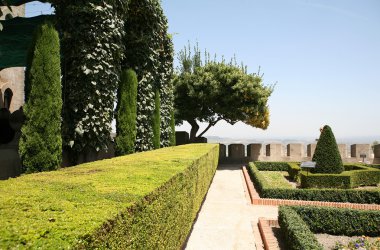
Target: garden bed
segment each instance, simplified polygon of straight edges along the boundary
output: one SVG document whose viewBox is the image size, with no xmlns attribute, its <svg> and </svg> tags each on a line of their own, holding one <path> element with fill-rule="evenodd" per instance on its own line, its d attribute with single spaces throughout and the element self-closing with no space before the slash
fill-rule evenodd
<svg viewBox="0 0 380 250">
<path fill-rule="evenodd" d="M 197 144 L 173 147 L 95 162 L 55 171 L 31 174 L 0 182 L 0 248 L 67 249 L 71 248 L 88 249 L 179 249 L 186 239 L 216 170 L 218 158 L 218 145 L 208 144 Z"/>
<path fill-rule="evenodd" d="M 285 184 L 283 180 L 275 185 L 265 176 L 267 176 L 266 171 L 288 171 L 289 176 L 288 179 L 292 180 L 297 179 L 297 174 L 295 174 L 298 165 L 296 163 L 274 162 L 257 162 L 249 164 L 248 169 L 251 179 L 255 187 L 261 198 L 283 199 L 290 200 L 326 201 L 329 202 L 345 202 L 367 204 L 380 204 L 380 189 L 376 188 L 372 189 L 357 189 L 317 188 L 298 189 L 293 186 L 291 188 L 288 183 Z M 275 178 L 280 179 L 280 174 L 272 173 L 271 176 L 278 176 Z M 358 172 L 362 170 L 354 170 Z"/>
<path fill-rule="evenodd" d="M 376 238 L 380 236 L 380 211 L 372 211 L 334 208 L 330 208 L 307 206 L 280 206 L 279 211 L 279 224 L 281 228 L 281 232 L 285 235 L 286 243 L 289 249 L 324 249 L 322 245 L 318 240 L 315 234 L 326 234 L 340 236 L 360 236 L 364 235 Z"/>
</svg>

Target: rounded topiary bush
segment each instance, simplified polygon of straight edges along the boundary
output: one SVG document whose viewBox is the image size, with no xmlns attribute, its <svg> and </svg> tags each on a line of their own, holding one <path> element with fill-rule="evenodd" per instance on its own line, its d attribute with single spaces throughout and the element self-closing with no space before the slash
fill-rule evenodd
<svg viewBox="0 0 380 250">
<path fill-rule="evenodd" d="M 318 173 L 334 173 L 338 174 L 344 171 L 344 169 L 341 157 L 338 148 L 335 137 L 331 129 L 328 125 L 325 125 L 322 130 L 320 137 L 316 146 L 315 152 L 312 159 L 316 164 L 316 168 L 311 172 Z"/>
</svg>

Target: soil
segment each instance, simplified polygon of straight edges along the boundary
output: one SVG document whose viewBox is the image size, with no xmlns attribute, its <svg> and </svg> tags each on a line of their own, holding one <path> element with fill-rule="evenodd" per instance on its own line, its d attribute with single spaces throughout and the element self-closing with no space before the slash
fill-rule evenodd
<svg viewBox="0 0 380 250">
<path fill-rule="evenodd" d="M 348 245 L 349 242 L 356 240 L 360 238 L 360 236 L 338 236 L 326 234 L 315 234 L 316 237 L 319 243 L 323 245 L 324 249 L 333 249 L 336 244 L 336 242 L 339 242 L 343 244 L 344 245 Z M 373 240 L 377 238 L 375 237 L 370 237 L 369 240 L 373 239 Z"/>
</svg>

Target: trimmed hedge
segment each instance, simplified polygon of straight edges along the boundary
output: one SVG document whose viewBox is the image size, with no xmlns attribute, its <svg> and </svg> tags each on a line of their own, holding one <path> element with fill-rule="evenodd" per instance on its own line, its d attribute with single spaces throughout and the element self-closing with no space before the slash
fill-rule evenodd
<svg viewBox="0 0 380 250">
<path fill-rule="evenodd" d="M 336 141 L 335 137 L 331 129 L 328 125 L 325 125 L 318 140 L 314 154 L 312 158 L 312 161 L 316 162 L 316 168 L 311 169 L 312 172 L 317 173 L 327 173 L 338 174 L 344 171 L 343 163 Z"/>
<path fill-rule="evenodd" d="M 254 163 L 250 163 L 248 169 L 252 180 L 255 186 L 261 197 L 266 198 L 282 199 L 299 200 L 322 201 L 337 202 L 349 202 L 353 203 L 374 204 L 380 204 L 380 190 L 365 190 L 343 189 L 283 189 L 273 188 L 267 183 L 265 179 L 257 168 Z"/>
<path fill-rule="evenodd" d="M 376 237 L 380 235 L 380 211 L 374 210 L 363 210 L 347 209 L 324 207 L 298 206 L 291 207 L 308 225 L 313 233 L 324 233 L 336 235 L 356 236 L 360 236 L 362 235 Z"/>
<path fill-rule="evenodd" d="M 263 162 L 257 161 L 253 163 L 256 165 L 256 166 L 258 170 L 263 171 L 288 171 L 289 167 L 289 166 L 288 162 Z"/>
<path fill-rule="evenodd" d="M 285 235 L 289 249 L 323 249 L 315 237 L 313 233 L 324 233 L 336 235 L 357 236 L 363 235 L 377 237 L 380 233 L 380 211 L 347 209 L 323 207 L 305 206 L 279 206 L 279 223 L 282 231 Z"/>
<path fill-rule="evenodd" d="M 179 249 L 186 239 L 216 170 L 219 150 L 215 143 L 177 146 L 90 163 L 57 171 L 26 175 L 18 178 L 0 182 L 0 208 L 1 212 L 0 223 L 0 248 L 20 248 L 63 249 L 73 248 L 86 249 Z"/>
<path fill-rule="evenodd" d="M 303 188 L 339 188 L 348 189 L 357 187 L 362 186 L 368 186 L 377 185 L 380 181 L 380 170 L 369 167 L 363 166 L 353 166 L 349 165 L 344 167 L 347 170 L 340 174 L 317 174 L 301 172 L 301 184 Z"/>
<path fill-rule="evenodd" d="M 298 214 L 291 207 L 285 206 L 279 206 L 279 215 L 278 219 L 280 227 L 282 232 L 285 237 L 287 247 L 291 250 L 323 250 L 323 246 L 319 243 L 313 233 L 308 226 Z"/>
</svg>

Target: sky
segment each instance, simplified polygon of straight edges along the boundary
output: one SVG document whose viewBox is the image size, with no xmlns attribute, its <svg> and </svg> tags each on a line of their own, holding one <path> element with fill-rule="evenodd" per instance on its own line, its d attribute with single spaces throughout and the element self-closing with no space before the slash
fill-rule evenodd
<svg viewBox="0 0 380 250">
<path fill-rule="evenodd" d="M 207 132 L 205 136 L 216 136 L 234 138 L 315 138 L 319 136 L 319 127 L 329 124 L 337 138 L 358 138 L 367 137 L 380 140 L 380 107 L 379 103 L 380 89 L 380 0 L 254 0 L 162 0 L 162 6 L 169 22 L 169 33 L 173 34 L 174 47 L 177 52 L 190 42 L 211 53 L 230 58 L 234 56 L 248 66 L 248 71 L 255 74 L 260 66 L 265 85 L 276 84 L 272 95 L 269 100 L 270 115 L 270 125 L 266 131 L 248 126 L 240 122 L 233 126 L 222 121 Z M 33 3 L 26 8 L 27 15 L 45 14 L 51 12 L 48 5 Z M 185 124 L 176 129 L 189 131 L 190 126 Z"/>
</svg>

